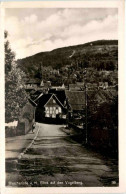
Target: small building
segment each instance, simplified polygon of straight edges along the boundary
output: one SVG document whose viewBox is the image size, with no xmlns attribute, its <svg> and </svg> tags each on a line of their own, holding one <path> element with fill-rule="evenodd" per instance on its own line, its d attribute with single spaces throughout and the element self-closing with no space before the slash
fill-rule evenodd
<svg viewBox="0 0 126 194">
<path fill-rule="evenodd" d="M 45 88 L 50 88 L 51 86 L 51 81 L 45 81 L 44 83 L 43 79 L 40 84 L 40 87 Z"/>
<path fill-rule="evenodd" d="M 99 82 L 99 88 L 106 89 L 108 88 L 108 82 Z"/>
<path fill-rule="evenodd" d="M 35 92 L 33 93 L 34 92 L 30 93 L 30 99 L 34 101 L 35 102 L 36 102 L 38 98 L 41 98 L 39 97 L 43 95 L 43 91 L 41 90 L 35 90 L 37 91 L 33 91 Z"/>
<path fill-rule="evenodd" d="M 50 73 L 55 75 L 59 75 L 59 68 L 58 70 L 54 69 L 51 71 L 50 72 Z"/>
<path fill-rule="evenodd" d="M 36 119 L 39 121 L 37 122 L 42 121 L 48 119 L 54 120 L 54 118 L 56 122 L 57 118 L 59 120 L 66 119 L 66 114 L 67 112 L 65 107 L 60 100 L 55 94 L 44 94 L 36 101 L 38 101 L 37 104 L 36 115 Z"/>
<path fill-rule="evenodd" d="M 68 106 L 68 112 L 70 113 L 71 117 L 76 117 L 80 115 L 82 115 L 83 112 L 85 107 L 85 99 L 84 92 L 82 91 L 70 91 L 66 90 L 65 92 Z"/>
<path fill-rule="evenodd" d="M 65 90 L 65 86 L 64 83 L 61 85 L 58 84 L 57 86 L 52 86 L 51 89 L 56 90 Z"/>
<path fill-rule="evenodd" d="M 65 90 L 60 89 L 62 90 L 50 89 L 48 93 L 56 95 L 56 96 L 63 105 L 65 108 L 66 106 L 66 99 Z"/>
<path fill-rule="evenodd" d="M 69 91 L 80 91 L 84 89 L 84 86 L 80 86 L 76 84 L 69 84 Z"/>
<path fill-rule="evenodd" d="M 84 82 L 76 82 L 77 86 L 83 87 L 84 86 Z"/>
<path fill-rule="evenodd" d="M 30 79 L 26 81 L 25 84 L 25 89 L 28 90 L 37 89 L 40 85 L 40 80 L 38 79 Z"/>
<path fill-rule="evenodd" d="M 96 83 L 88 83 L 86 84 L 87 90 L 93 90 L 96 89 L 94 90 L 98 89 L 98 84 Z"/>
</svg>

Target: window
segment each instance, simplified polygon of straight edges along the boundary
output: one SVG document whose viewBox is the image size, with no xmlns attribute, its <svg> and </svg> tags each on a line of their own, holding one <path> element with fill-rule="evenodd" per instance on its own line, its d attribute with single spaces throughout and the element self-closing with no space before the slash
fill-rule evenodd
<svg viewBox="0 0 126 194">
<path fill-rule="evenodd" d="M 56 118 L 56 114 L 52 114 L 52 118 Z"/>
<path fill-rule="evenodd" d="M 56 103 L 54 99 L 53 98 L 53 103 Z"/>
<path fill-rule="evenodd" d="M 49 117 L 49 113 L 46 113 L 45 117 Z"/>
<path fill-rule="evenodd" d="M 60 114 L 61 112 L 61 107 L 58 107 L 59 111 Z"/>
<path fill-rule="evenodd" d="M 45 109 L 46 113 L 49 113 L 49 108 L 47 106 Z"/>
<path fill-rule="evenodd" d="M 56 114 L 58 114 L 59 110 L 58 112 L 58 107 L 56 107 Z"/>
<path fill-rule="evenodd" d="M 52 115 L 53 108 L 54 107 L 50 107 L 50 112 Z"/>
</svg>

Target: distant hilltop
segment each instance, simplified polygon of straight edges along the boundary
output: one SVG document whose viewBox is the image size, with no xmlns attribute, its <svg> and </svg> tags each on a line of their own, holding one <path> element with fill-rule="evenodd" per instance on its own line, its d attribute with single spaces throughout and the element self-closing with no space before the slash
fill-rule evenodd
<svg viewBox="0 0 126 194">
<path fill-rule="evenodd" d="M 78 62 L 85 63 L 85 61 L 92 66 L 93 66 L 93 61 L 111 61 L 117 61 L 118 57 L 118 40 L 96 40 L 98 41 L 94 41 L 83 44 L 65 47 L 55 49 L 51 51 L 38 53 L 32 56 L 17 60 L 17 63 L 20 68 L 25 72 L 28 77 L 36 77 L 36 76 L 40 70 L 40 66 L 51 67 L 54 69 L 59 69 L 63 67 L 67 66 L 78 61 Z"/>
</svg>

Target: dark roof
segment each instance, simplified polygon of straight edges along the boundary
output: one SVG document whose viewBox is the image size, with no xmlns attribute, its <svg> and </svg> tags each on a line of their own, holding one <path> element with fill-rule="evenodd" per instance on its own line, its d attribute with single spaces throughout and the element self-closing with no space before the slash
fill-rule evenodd
<svg viewBox="0 0 126 194">
<path fill-rule="evenodd" d="M 26 84 L 40 84 L 40 80 L 38 79 L 30 79 L 26 81 Z"/>
<path fill-rule="evenodd" d="M 83 89 L 84 87 L 84 85 L 71 84 L 69 84 L 69 90 L 74 91 L 79 91 Z"/>
<path fill-rule="evenodd" d="M 42 106 L 43 106 L 47 103 L 50 98 L 51 98 L 52 94 L 43 94 L 39 99 L 39 103 L 38 104 Z"/>
<path fill-rule="evenodd" d="M 76 85 L 82 87 L 84 87 L 84 82 L 76 82 Z"/>
<path fill-rule="evenodd" d="M 114 98 L 115 97 L 119 94 L 118 93 L 116 90 L 97 90 L 97 92 L 94 90 L 90 91 L 87 92 L 89 102 L 90 101 L 97 101 L 100 105 L 100 103 L 112 101 Z"/>
<path fill-rule="evenodd" d="M 66 98 L 65 91 L 63 90 L 51 90 L 48 92 L 56 95 L 56 96 L 63 105 Z"/>
<path fill-rule="evenodd" d="M 91 101 L 95 103 L 95 102 L 99 104 L 100 106 L 100 104 L 105 102 L 109 102 L 113 101 L 113 100 L 118 94 L 119 93 L 115 90 L 90 90 L 92 91 L 87 91 L 87 99 L 89 104 Z M 72 109 L 73 110 L 82 110 L 85 105 L 85 95 L 83 91 L 67 91 L 66 89 L 66 96 L 68 100 L 68 102 L 70 106 Z"/>
<path fill-rule="evenodd" d="M 28 99 L 29 101 L 32 105 L 32 106 L 36 107 L 38 105 L 30 98 Z"/>
<path fill-rule="evenodd" d="M 37 90 L 39 91 L 35 91 L 32 95 L 31 93 L 31 99 L 34 101 L 44 92 Z"/>
<path fill-rule="evenodd" d="M 38 104 L 43 107 L 44 105 L 45 107 L 45 105 L 49 100 L 52 96 L 53 96 L 53 97 L 56 101 L 58 105 L 62 106 L 64 109 L 64 106 L 60 100 L 59 100 L 55 94 L 44 94 L 37 100 L 39 100 Z"/>
<path fill-rule="evenodd" d="M 66 89 L 65 94 L 66 92 L 66 96 L 68 100 L 68 102 L 72 110 L 83 110 L 83 109 L 85 105 L 85 99 L 84 92 L 80 91 L 67 91 Z"/>
</svg>

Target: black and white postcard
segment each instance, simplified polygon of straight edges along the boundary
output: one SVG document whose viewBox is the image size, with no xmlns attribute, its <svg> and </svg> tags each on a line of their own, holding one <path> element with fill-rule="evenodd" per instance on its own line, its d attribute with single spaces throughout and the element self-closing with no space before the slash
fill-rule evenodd
<svg viewBox="0 0 126 194">
<path fill-rule="evenodd" d="M 2 66 L 4 87 L 1 93 L 4 98 L 3 105 L 3 126 L 1 135 L 2 141 L 2 164 L 1 193 L 56 193 L 120 193 L 124 191 L 125 181 L 124 167 L 122 159 L 125 159 L 124 148 L 124 109 L 122 101 L 124 100 L 124 44 L 123 40 L 124 26 L 124 1 L 54 1 L 42 1 L 40 2 L 5 2 L 1 4 L 1 29 L 3 40 L 3 46 L 4 66 Z"/>
</svg>

